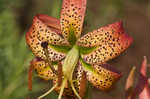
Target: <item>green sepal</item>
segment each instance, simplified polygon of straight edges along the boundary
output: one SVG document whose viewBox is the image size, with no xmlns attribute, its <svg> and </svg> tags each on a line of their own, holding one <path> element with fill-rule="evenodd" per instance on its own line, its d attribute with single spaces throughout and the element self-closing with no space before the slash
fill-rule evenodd
<svg viewBox="0 0 150 99">
<path fill-rule="evenodd" d="M 78 46 L 78 48 L 81 54 L 88 54 L 94 51 L 94 49 L 95 51 L 97 47 L 84 47 Z"/>
<path fill-rule="evenodd" d="M 71 46 L 67 46 L 63 45 L 59 46 L 61 45 L 49 45 L 50 47 L 51 48 L 58 52 L 67 53 L 71 48 Z"/>
<path fill-rule="evenodd" d="M 79 58 L 81 65 L 82 65 L 84 70 L 87 71 L 91 71 L 89 72 L 97 73 L 95 71 L 90 64 L 86 63 L 80 56 L 80 60 Z"/>
</svg>

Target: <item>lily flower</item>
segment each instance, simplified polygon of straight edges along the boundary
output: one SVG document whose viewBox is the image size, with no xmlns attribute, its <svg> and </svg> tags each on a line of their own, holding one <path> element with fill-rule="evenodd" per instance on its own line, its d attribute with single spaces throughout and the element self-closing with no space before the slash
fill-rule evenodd
<svg viewBox="0 0 150 99">
<path fill-rule="evenodd" d="M 33 24 L 26 35 L 26 41 L 36 58 L 32 60 L 31 64 L 38 74 L 38 76 L 46 80 L 53 80 L 54 85 L 48 92 L 43 95 L 39 97 L 39 99 L 45 96 L 55 89 L 59 92 L 58 99 L 60 99 L 64 93 L 68 94 L 68 89 L 69 91 L 71 87 L 72 92 L 75 94 L 78 99 L 81 99 L 84 95 L 85 91 L 86 79 L 95 87 L 101 90 L 109 90 L 116 81 L 121 77 L 121 73 L 108 64 L 106 62 L 114 58 L 127 49 L 132 42 L 132 38 L 124 31 L 123 27 L 122 22 L 116 22 L 100 28 L 81 36 L 84 19 L 86 8 L 86 0 L 63 0 L 60 20 L 50 17 L 46 15 L 36 15 L 33 20 Z"/>
</svg>

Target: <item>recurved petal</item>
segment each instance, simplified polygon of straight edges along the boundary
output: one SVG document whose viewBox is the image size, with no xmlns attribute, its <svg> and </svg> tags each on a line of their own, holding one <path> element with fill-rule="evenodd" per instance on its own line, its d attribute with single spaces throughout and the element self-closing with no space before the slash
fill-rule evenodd
<svg viewBox="0 0 150 99">
<path fill-rule="evenodd" d="M 40 15 L 37 15 L 39 19 L 49 27 L 54 31 L 56 31 L 56 33 L 61 33 L 60 29 L 61 31 L 60 24 L 60 20 L 56 18 L 46 15 L 42 14 L 38 14 Z"/>
<path fill-rule="evenodd" d="M 66 45 L 68 44 L 67 41 L 66 41 L 59 35 L 57 31 L 61 31 L 58 29 L 54 29 L 57 28 L 57 24 L 55 27 L 52 27 L 53 22 L 58 22 L 57 19 L 52 18 L 45 15 L 38 15 L 34 17 L 32 26 L 31 27 L 29 30 L 29 32 L 27 32 L 26 37 L 26 41 L 29 46 L 34 54 L 34 55 L 43 59 L 46 59 L 45 53 L 42 46 L 40 45 L 44 42 L 47 42 L 48 44 L 49 45 Z M 52 62 L 53 61 L 60 60 L 64 58 L 65 56 L 65 54 L 60 52 L 58 52 L 53 49 L 49 46 L 48 47 L 49 58 L 50 58 Z M 52 20 L 53 19 L 55 20 Z"/>
<path fill-rule="evenodd" d="M 93 66 L 95 70 L 96 74 L 91 73 L 93 72 L 88 71 L 87 74 L 87 79 L 97 88 L 101 90 L 109 90 L 113 85 L 121 76 L 120 72 L 116 71 L 118 70 L 112 69 L 108 64 L 105 64 L 101 65 L 95 65 Z"/>
<path fill-rule="evenodd" d="M 132 42 L 132 38 L 129 36 L 127 34 L 124 30 L 122 24 L 122 22 L 117 22 L 112 24 L 111 24 L 89 33 L 85 35 L 78 40 L 77 45 L 83 47 L 97 47 L 93 52 L 86 54 L 82 54 L 82 58 L 88 63 L 93 64 L 98 64 L 103 63 L 117 56 L 127 48 L 129 47 L 129 46 Z"/>
<path fill-rule="evenodd" d="M 86 9 L 86 0 L 63 0 L 61 14 L 60 22 L 61 26 L 62 34 L 64 37 L 68 39 L 69 37 L 70 28 L 72 28 L 74 31 L 74 33 L 77 38 L 80 37 L 82 29 L 84 18 L 85 13 Z"/>
<path fill-rule="evenodd" d="M 89 82 L 93 84 L 93 86 L 94 86 L 99 89 L 102 90 L 106 91 L 107 90 L 111 89 L 111 88 L 121 76 L 121 73 L 117 70 L 113 68 L 108 64 L 91 65 L 88 64 L 87 66 L 87 64 L 82 62 L 82 65 L 84 69 L 86 72 L 86 76 Z"/>
<path fill-rule="evenodd" d="M 48 63 L 43 60 L 39 58 L 34 58 L 31 62 L 32 65 L 34 69 L 37 73 L 39 77 L 45 80 L 49 80 L 57 78 L 56 77 L 56 76 L 52 71 L 49 66 Z"/>
</svg>

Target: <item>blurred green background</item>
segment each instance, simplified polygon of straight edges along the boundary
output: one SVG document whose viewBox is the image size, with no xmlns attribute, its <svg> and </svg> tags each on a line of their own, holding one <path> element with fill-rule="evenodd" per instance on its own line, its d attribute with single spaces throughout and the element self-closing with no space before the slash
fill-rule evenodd
<svg viewBox="0 0 150 99">
<path fill-rule="evenodd" d="M 0 0 L 0 99 L 27 99 L 27 96 L 30 96 L 30 99 L 34 99 L 41 94 L 51 87 L 48 81 L 44 81 L 38 78 L 34 74 L 33 91 L 28 93 L 27 86 L 27 74 L 29 63 L 33 57 L 32 53 L 28 48 L 25 42 L 25 34 L 28 30 L 32 22 L 33 16 L 39 13 L 59 18 L 60 9 L 62 0 Z M 94 88 L 92 88 L 90 92 L 91 96 L 92 97 L 88 99 L 123 99 L 125 93 L 124 89 L 125 83 L 126 78 L 132 66 L 134 65 L 137 67 L 137 71 L 139 71 L 139 68 L 144 55 L 146 55 L 150 60 L 150 0 L 87 0 L 87 9 L 85 19 L 84 28 L 84 32 L 92 31 L 92 30 L 100 27 L 101 26 L 122 20 L 124 22 L 124 26 L 129 35 L 133 37 L 134 41 L 132 45 L 126 52 L 122 54 L 117 58 L 110 61 L 112 65 L 123 73 L 123 76 L 117 84 L 115 89 L 109 92 L 102 92 Z M 57 99 L 57 94 L 56 96 L 55 91 L 44 99 Z M 140 75 L 136 74 L 137 78 Z"/>
</svg>

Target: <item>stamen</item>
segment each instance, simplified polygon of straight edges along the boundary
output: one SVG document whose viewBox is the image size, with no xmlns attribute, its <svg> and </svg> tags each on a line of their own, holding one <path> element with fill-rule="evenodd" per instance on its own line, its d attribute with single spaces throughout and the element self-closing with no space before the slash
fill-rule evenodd
<svg viewBox="0 0 150 99">
<path fill-rule="evenodd" d="M 80 97 L 84 97 L 86 90 L 86 75 L 85 71 L 83 71 L 81 79 L 79 83 L 80 83 L 79 95 Z"/>
<path fill-rule="evenodd" d="M 67 79 L 65 77 L 62 83 L 61 88 L 58 99 L 61 99 L 65 86 L 67 82 Z"/>
<path fill-rule="evenodd" d="M 58 84 L 56 83 L 52 88 L 42 95 L 37 98 L 37 99 L 41 99 L 50 93 L 56 88 Z"/>
<path fill-rule="evenodd" d="M 31 62 L 29 67 L 28 74 L 28 90 L 31 91 L 32 91 L 32 71 L 33 69 L 32 64 Z"/>
<path fill-rule="evenodd" d="M 41 45 L 42 46 L 47 60 L 46 60 L 51 69 L 53 73 L 57 74 L 57 72 L 53 66 L 52 67 L 51 61 L 48 56 L 49 56 L 48 51 L 48 43 L 46 42 L 42 42 Z"/>
<path fill-rule="evenodd" d="M 79 95 L 74 86 L 72 81 L 70 81 L 70 84 L 74 93 L 78 98 L 78 99 L 82 99 Z"/>
<path fill-rule="evenodd" d="M 61 62 L 58 62 L 58 86 L 60 86 L 62 82 L 62 77 L 63 75 L 62 70 L 62 66 Z"/>
<path fill-rule="evenodd" d="M 44 49 L 48 47 L 48 43 L 46 42 L 42 42 L 41 45 Z"/>
</svg>

